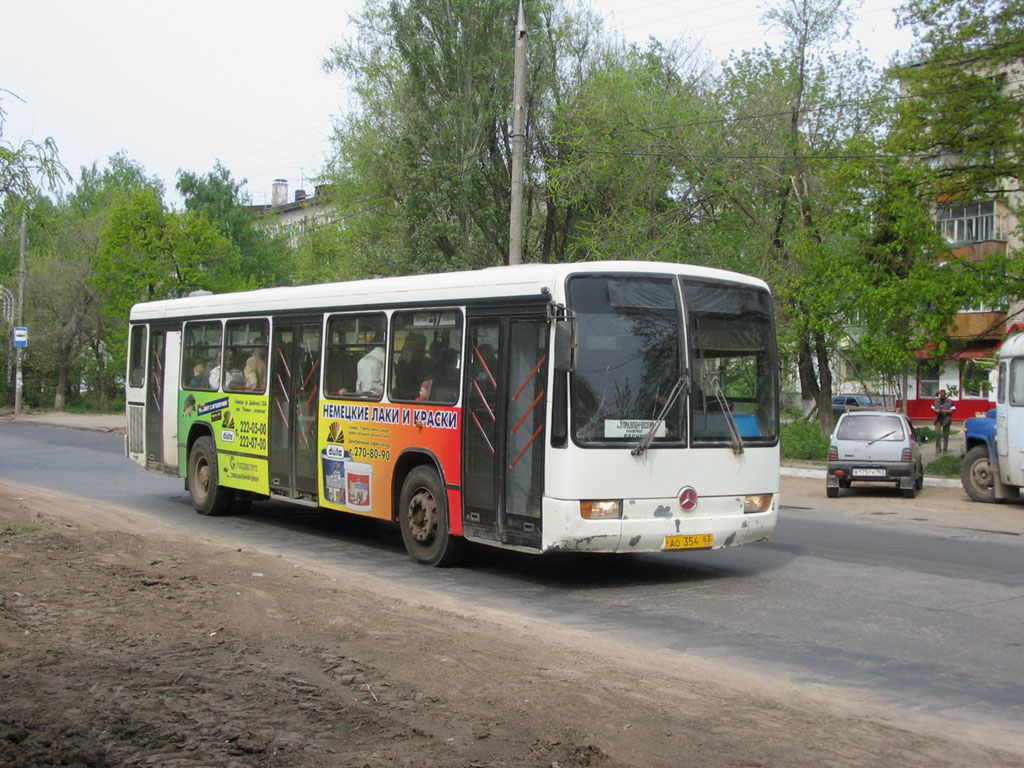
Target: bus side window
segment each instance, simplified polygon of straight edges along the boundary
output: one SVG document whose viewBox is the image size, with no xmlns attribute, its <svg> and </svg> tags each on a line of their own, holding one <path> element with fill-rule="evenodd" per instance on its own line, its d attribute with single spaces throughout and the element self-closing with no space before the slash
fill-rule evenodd
<svg viewBox="0 0 1024 768">
<path fill-rule="evenodd" d="M 268 322 L 264 319 L 250 320 L 227 321 L 225 355 L 227 362 L 222 372 L 224 387 L 226 391 L 244 391 L 262 393 L 266 390 Z"/>
<path fill-rule="evenodd" d="M 211 370 L 216 366 L 221 352 L 222 327 L 220 321 L 186 323 L 184 335 L 182 374 L 181 386 L 186 389 L 197 390 L 208 390 L 217 389 L 217 384 L 211 384 L 210 379 Z"/>
<path fill-rule="evenodd" d="M 386 318 L 382 312 L 362 315 L 338 315 L 328 318 L 324 378 L 325 393 L 326 397 L 379 400 L 383 393 L 386 331 Z"/>
<path fill-rule="evenodd" d="M 140 387 L 144 385 L 145 381 L 146 341 L 146 326 L 136 325 L 131 328 L 131 342 L 129 386 L 134 387 Z"/>
</svg>

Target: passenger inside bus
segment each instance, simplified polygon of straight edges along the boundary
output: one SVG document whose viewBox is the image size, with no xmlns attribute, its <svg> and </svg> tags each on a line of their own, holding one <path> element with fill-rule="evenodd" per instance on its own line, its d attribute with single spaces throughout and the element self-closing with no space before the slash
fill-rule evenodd
<svg viewBox="0 0 1024 768">
<path fill-rule="evenodd" d="M 410 333 L 405 339 L 401 353 L 395 364 L 394 377 L 394 396 L 401 399 L 414 399 L 423 380 L 426 366 L 425 354 L 426 348 L 426 337 L 420 333 Z"/>
<path fill-rule="evenodd" d="M 265 387 L 267 367 L 265 358 L 266 356 L 266 348 L 262 339 L 257 339 L 257 345 L 246 362 L 243 373 L 245 384 L 245 388 L 249 390 L 262 392 Z"/>
<path fill-rule="evenodd" d="M 208 378 L 206 372 L 206 365 L 202 362 L 198 362 L 193 367 L 193 375 L 189 382 L 188 387 L 192 389 L 206 389 L 208 385 Z"/>
<path fill-rule="evenodd" d="M 368 393 L 378 397 L 383 392 L 384 382 L 385 351 L 383 346 L 375 346 L 357 362 L 356 391 L 362 393 Z"/>
<path fill-rule="evenodd" d="M 431 392 L 433 386 L 434 380 L 428 378 L 423 381 L 419 390 L 419 396 L 415 399 L 418 401 L 426 401 L 430 400 Z"/>
</svg>

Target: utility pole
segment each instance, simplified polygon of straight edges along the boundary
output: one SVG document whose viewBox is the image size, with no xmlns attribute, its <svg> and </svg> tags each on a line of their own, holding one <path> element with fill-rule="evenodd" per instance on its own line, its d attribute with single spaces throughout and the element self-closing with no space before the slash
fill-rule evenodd
<svg viewBox="0 0 1024 768">
<path fill-rule="evenodd" d="M 527 41 L 527 32 L 522 0 L 520 0 L 518 14 L 515 45 L 514 100 L 512 147 L 510 229 L 508 264 L 521 264 L 523 248 L 522 235 L 524 171 L 525 135 L 525 88 Z"/>
<path fill-rule="evenodd" d="M 24 288 L 26 272 L 25 263 L 27 244 L 27 228 L 25 208 L 23 206 L 21 216 L 19 246 L 18 300 L 17 319 L 17 326 L 21 327 L 24 323 Z M 20 415 L 22 407 L 23 379 L 22 370 L 23 347 L 19 346 L 16 349 L 16 365 L 15 404 L 14 413 L 15 417 Z"/>
</svg>

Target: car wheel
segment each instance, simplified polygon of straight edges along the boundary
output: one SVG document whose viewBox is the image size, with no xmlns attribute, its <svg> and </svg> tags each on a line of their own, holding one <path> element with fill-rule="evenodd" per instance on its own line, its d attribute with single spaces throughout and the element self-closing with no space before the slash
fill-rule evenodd
<svg viewBox="0 0 1024 768">
<path fill-rule="evenodd" d="M 979 502 L 994 502 L 993 475 L 987 445 L 977 445 L 968 451 L 963 461 L 961 471 L 961 481 L 964 488 L 972 500 Z"/>
<path fill-rule="evenodd" d="M 917 493 L 916 480 L 915 483 L 911 488 L 905 488 L 901 489 L 902 496 L 905 498 L 914 499 Z"/>
<path fill-rule="evenodd" d="M 828 498 L 837 498 L 839 495 L 839 487 L 826 486 L 826 494 Z"/>
<path fill-rule="evenodd" d="M 918 491 L 922 490 L 924 485 L 924 473 L 923 466 L 920 462 L 917 466 L 917 473 L 915 482 L 915 486 Z"/>
<path fill-rule="evenodd" d="M 852 481 L 848 478 L 839 478 L 839 487 L 842 488 L 847 489 L 851 487 Z"/>
</svg>

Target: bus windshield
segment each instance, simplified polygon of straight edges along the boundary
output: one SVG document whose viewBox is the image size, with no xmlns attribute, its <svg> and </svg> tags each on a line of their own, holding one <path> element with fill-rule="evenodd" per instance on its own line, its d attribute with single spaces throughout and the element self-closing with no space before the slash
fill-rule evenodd
<svg viewBox="0 0 1024 768">
<path fill-rule="evenodd" d="M 769 292 L 744 285 L 686 279 L 679 283 L 670 277 L 595 275 L 571 279 L 568 286 L 569 302 L 576 315 L 578 327 L 578 357 L 571 390 L 573 438 L 582 446 L 631 447 L 641 441 L 656 446 L 719 446 L 739 439 L 748 444 L 774 443 L 777 435 L 775 344 Z M 688 344 L 681 333 L 684 305 Z"/>
<path fill-rule="evenodd" d="M 735 433 L 745 444 L 774 444 L 778 435 L 777 391 L 778 377 L 771 299 L 767 291 L 744 285 L 681 279 L 686 314 L 691 380 L 690 402 L 691 418 L 691 444 L 695 446 L 732 443 Z"/>
<path fill-rule="evenodd" d="M 577 366 L 572 385 L 572 420 L 575 441 L 582 445 L 605 442 L 634 444 L 653 430 L 653 443 L 679 442 L 684 436 L 680 398 L 670 407 L 661 423 L 657 419 L 681 374 L 680 308 L 676 284 L 671 277 L 588 276 L 571 279 L 568 286 L 570 307 L 575 311 L 578 325 L 578 347 Z"/>
</svg>

